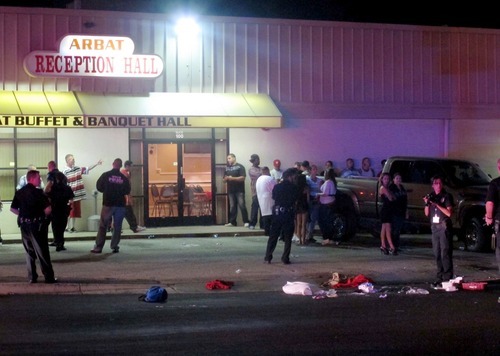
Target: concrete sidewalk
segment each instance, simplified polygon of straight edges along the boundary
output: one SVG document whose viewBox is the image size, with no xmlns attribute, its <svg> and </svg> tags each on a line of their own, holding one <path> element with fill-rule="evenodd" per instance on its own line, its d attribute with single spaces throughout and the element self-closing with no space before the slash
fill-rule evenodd
<svg viewBox="0 0 500 356">
<path fill-rule="evenodd" d="M 92 232 L 67 233 L 66 251 L 57 252 L 51 247 L 51 256 L 58 284 L 45 284 L 38 267 L 39 279 L 42 283 L 28 285 L 24 252 L 19 236 L 2 236 L 5 242 L 0 248 L 0 295 L 17 294 L 73 294 L 124 293 L 141 294 L 152 285 L 163 285 L 171 293 L 216 293 L 221 291 L 208 290 L 205 286 L 207 282 L 217 279 L 233 281 L 236 285 L 229 292 L 280 291 L 287 281 L 300 281 L 319 286 L 336 272 L 352 277 L 362 274 L 373 280 L 376 287 L 387 285 L 401 287 L 410 285 L 428 288 L 435 275 L 435 267 L 428 235 L 404 236 L 402 240 L 403 252 L 398 256 L 386 256 L 381 254 L 378 248 L 378 241 L 369 235 L 360 234 L 351 241 L 333 247 L 314 244 L 304 246 L 292 245 L 291 265 L 282 265 L 280 259 L 284 244 L 278 243 L 272 265 L 263 262 L 267 241 L 262 230 L 250 230 L 243 227 L 199 226 L 185 227 L 152 228 L 136 234 L 125 230 L 118 254 L 112 254 L 109 245 L 109 235 L 102 254 L 90 254 L 96 234 Z M 489 281 L 496 284 L 498 276 L 494 254 L 480 254 L 454 250 L 455 274 L 469 281 Z"/>
<path fill-rule="evenodd" d="M 122 239 L 149 238 L 147 237 L 157 238 L 180 237 L 212 237 L 216 234 L 222 237 L 247 236 L 256 236 L 264 234 L 262 230 L 251 230 L 242 226 L 230 227 L 226 227 L 222 225 L 211 225 L 207 226 L 184 226 L 162 227 L 153 227 L 137 233 L 132 232 L 128 227 L 123 229 L 122 235 Z M 95 240 L 97 232 L 85 231 L 77 231 L 73 233 L 65 232 L 65 241 L 80 241 Z M 1 237 L 4 244 L 21 243 L 20 232 L 13 234 L 2 234 Z M 49 230 L 49 242 L 52 238 L 52 234 Z"/>
</svg>

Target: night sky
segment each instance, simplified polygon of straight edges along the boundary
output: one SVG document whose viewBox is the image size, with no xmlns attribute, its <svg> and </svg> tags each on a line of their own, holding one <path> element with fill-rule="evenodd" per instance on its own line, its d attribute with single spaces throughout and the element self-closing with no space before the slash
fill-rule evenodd
<svg viewBox="0 0 500 356">
<path fill-rule="evenodd" d="M 442 26 L 492 28 L 500 29 L 500 16 L 494 7 L 495 1 L 478 0 L 461 4 L 457 2 L 444 2 L 423 0 L 419 2 L 392 1 L 322 0 L 114 0 L 110 1 L 98 0 L 81 0 L 81 9 L 162 13 L 168 13 L 173 12 L 180 8 L 186 11 L 191 11 L 200 15 L 213 16 L 257 17 L 270 18 L 307 19 L 335 21 L 371 22 L 380 23 Z M 22 6 L 63 8 L 72 0 L 4 0 L 0 3 L 5 6 Z M 447 4 L 453 5 L 446 8 L 437 7 Z"/>
</svg>

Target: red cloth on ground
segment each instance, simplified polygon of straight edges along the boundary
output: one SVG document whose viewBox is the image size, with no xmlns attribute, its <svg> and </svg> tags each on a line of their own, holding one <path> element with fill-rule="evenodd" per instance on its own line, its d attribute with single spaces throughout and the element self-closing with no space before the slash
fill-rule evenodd
<svg viewBox="0 0 500 356">
<path fill-rule="evenodd" d="M 353 288 L 357 287 L 361 284 L 367 282 L 373 283 L 371 282 L 373 281 L 361 274 L 352 278 L 348 278 L 346 282 L 340 282 L 332 287 L 335 288 Z"/>
<path fill-rule="evenodd" d="M 231 289 L 231 288 L 234 284 L 234 282 L 230 281 L 218 280 L 214 280 L 206 283 L 206 288 L 211 290 L 216 289 Z"/>
</svg>

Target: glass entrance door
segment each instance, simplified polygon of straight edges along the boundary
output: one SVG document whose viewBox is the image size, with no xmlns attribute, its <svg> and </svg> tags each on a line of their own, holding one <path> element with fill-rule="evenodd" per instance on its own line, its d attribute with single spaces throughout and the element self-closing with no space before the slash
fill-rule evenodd
<svg viewBox="0 0 500 356">
<path fill-rule="evenodd" d="M 213 224 L 214 220 L 212 205 L 213 200 L 212 167 L 213 148 L 211 142 L 193 141 L 180 143 L 148 143 L 144 161 L 147 168 L 148 203 L 145 215 L 147 226 L 168 226 Z"/>
</svg>

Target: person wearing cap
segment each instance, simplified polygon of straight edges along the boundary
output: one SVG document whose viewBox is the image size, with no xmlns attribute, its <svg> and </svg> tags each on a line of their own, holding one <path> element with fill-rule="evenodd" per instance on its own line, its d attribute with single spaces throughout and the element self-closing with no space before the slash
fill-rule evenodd
<svg viewBox="0 0 500 356">
<path fill-rule="evenodd" d="M 229 222 L 224 226 L 229 227 L 237 225 L 237 218 L 238 208 L 240 209 L 245 227 L 249 227 L 248 212 L 245 203 L 245 184 L 246 172 L 245 167 L 236 161 L 236 156 L 231 152 L 227 157 L 227 166 L 223 177 L 223 181 L 227 186 L 227 193 L 229 201 L 229 206 L 230 210 L 229 215 Z"/>
<path fill-rule="evenodd" d="M 132 195 L 130 194 L 126 196 L 125 219 L 129 225 L 131 230 L 135 233 L 137 233 L 146 229 L 145 227 L 138 225 L 136 216 L 133 210 L 133 206 Z M 134 162 L 127 160 L 124 165 L 120 172 L 128 178 L 131 185 L 131 172 L 130 170 Z"/>
<path fill-rule="evenodd" d="M 271 177 L 273 177 L 278 184 L 281 180 L 283 173 L 283 172 L 281 169 L 281 162 L 279 159 L 275 159 L 273 162 L 273 167 L 274 167 L 270 172 Z"/>
<path fill-rule="evenodd" d="M 262 230 L 263 226 L 262 221 L 262 216 L 260 212 L 259 202 L 256 191 L 256 181 L 262 174 L 260 166 L 260 157 L 256 154 L 252 154 L 250 160 L 252 165 L 249 169 L 250 184 L 252 200 L 251 205 L 250 219 L 249 226 L 250 229 L 255 229 L 258 221 Z"/>
</svg>

